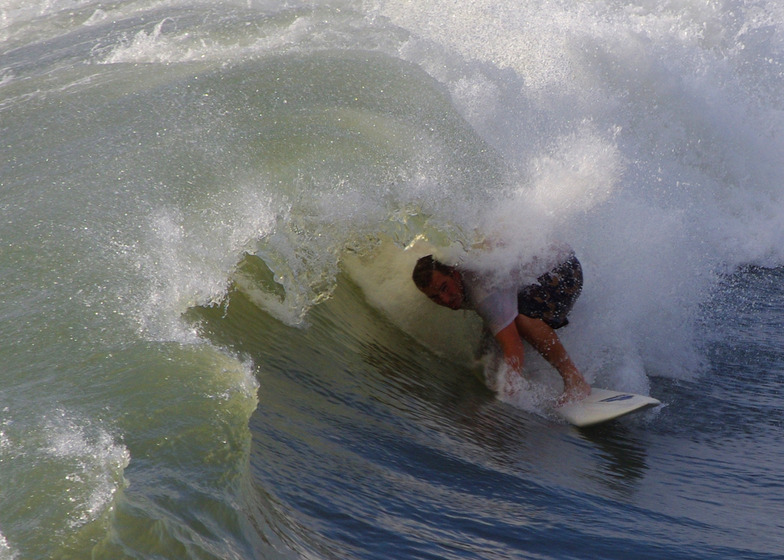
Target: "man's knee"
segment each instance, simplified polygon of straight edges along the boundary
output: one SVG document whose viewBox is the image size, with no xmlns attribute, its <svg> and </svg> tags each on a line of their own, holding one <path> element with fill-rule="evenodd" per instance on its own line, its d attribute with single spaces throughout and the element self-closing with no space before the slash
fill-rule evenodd
<svg viewBox="0 0 784 560">
<path fill-rule="evenodd" d="M 543 320 L 526 316 L 519 313 L 515 320 L 516 327 L 521 337 L 530 342 L 533 340 L 539 340 L 551 337 L 554 333 L 553 329 L 546 324 Z"/>
</svg>

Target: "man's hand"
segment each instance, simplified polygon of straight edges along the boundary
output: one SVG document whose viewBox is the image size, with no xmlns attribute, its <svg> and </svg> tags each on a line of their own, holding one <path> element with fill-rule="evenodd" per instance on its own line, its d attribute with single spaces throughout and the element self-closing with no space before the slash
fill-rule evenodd
<svg viewBox="0 0 784 560">
<path fill-rule="evenodd" d="M 556 400 L 556 406 L 561 406 L 568 403 L 581 400 L 591 394 L 591 387 L 579 373 L 577 375 L 564 376 L 564 393 Z"/>
</svg>

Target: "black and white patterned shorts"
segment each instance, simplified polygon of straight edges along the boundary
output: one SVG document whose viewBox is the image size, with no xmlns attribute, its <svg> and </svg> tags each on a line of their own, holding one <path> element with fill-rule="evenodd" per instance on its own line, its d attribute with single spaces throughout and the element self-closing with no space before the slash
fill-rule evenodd
<svg viewBox="0 0 784 560">
<path fill-rule="evenodd" d="M 576 256 L 572 257 L 552 270 L 539 277 L 536 283 L 524 287 L 518 294 L 518 312 L 532 318 L 541 319 L 555 330 L 568 324 L 567 316 L 582 291 L 583 279 L 582 268 Z"/>
</svg>

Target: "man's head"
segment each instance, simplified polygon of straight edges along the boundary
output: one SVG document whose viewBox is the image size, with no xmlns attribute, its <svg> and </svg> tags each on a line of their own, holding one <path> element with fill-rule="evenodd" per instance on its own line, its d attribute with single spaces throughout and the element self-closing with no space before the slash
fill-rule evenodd
<svg viewBox="0 0 784 560">
<path fill-rule="evenodd" d="M 446 265 L 434 259 L 432 255 L 428 255 L 419 259 L 414 268 L 412 276 L 414 282 L 418 289 L 434 302 L 438 304 L 455 310 L 461 308 L 465 299 L 461 274 L 456 268 Z"/>
</svg>

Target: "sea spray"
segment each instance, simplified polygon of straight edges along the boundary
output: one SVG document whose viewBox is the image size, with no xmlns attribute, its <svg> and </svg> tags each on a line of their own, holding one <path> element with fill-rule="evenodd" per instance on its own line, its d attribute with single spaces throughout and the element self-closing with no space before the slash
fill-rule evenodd
<svg viewBox="0 0 784 560">
<path fill-rule="evenodd" d="M 667 6 L 606 6 L 530 3 L 513 7 L 478 0 L 455 6 L 435 3 L 415 7 L 392 1 L 379 3 L 379 12 L 411 32 L 410 44 L 402 51 L 447 84 L 459 110 L 517 173 L 512 199 L 500 197 L 501 214 L 487 209 L 487 222 L 533 255 L 554 236 L 573 245 L 586 271 L 585 290 L 575 310 L 573 325 L 563 335 L 579 361 L 600 382 L 644 388 L 645 373 L 690 378 L 702 370 L 696 321 L 720 274 L 748 262 L 775 264 L 781 261 L 781 167 L 778 161 L 782 149 L 780 99 L 769 86 L 781 82 L 780 59 L 782 41 L 771 32 L 780 24 L 780 8 L 735 2 L 725 10 L 714 5 L 690 4 L 680 11 Z M 461 72 L 446 72 L 438 62 L 461 68 Z"/>
</svg>

